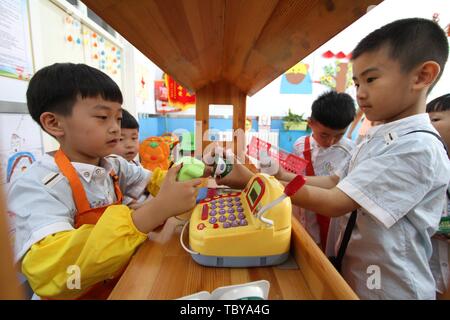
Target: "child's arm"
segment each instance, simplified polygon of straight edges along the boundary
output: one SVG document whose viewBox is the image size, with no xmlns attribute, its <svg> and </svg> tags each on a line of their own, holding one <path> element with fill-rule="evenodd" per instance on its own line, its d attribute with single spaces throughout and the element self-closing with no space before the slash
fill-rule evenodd
<svg viewBox="0 0 450 320">
<path fill-rule="evenodd" d="M 146 233 L 152 230 L 164 222 L 170 216 L 182 213 L 192 208 L 195 204 L 195 185 L 200 182 L 199 180 L 180 183 L 175 181 L 176 174 L 180 167 L 174 167 L 169 171 L 157 197 L 148 202 L 141 208 L 133 212 L 126 205 L 110 206 L 95 225 L 85 225 L 75 230 L 57 232 L 34 244 L 28 251 L 22 261 L 22 272 L 26 275 L 33 290 L 40 296 L 54 298 L 73 298 L 80 295 L 94 284 L 109 278 L 114 275 L 124 267 L 138 246 L 147 238 Z M 67 269 L 72 266 L 79 267 L 81 284 L 81 288 L 77 290 L 68 289 L 66 283 L 73 271 Z M 57 201 L 51 203 L 58 205 Z"/>
<path fill-rule="evenodd" d="M 305 185 L 292 196 L 291 197 L 292 203 L 303 208 L 331 217 L 339 217 L 359 208 L 361 206 L 357 203 L 338 188 L 334 187 L 330 189 L 323 188 L 311 185 Z M 317 178 L 329 178 L 327 177 L 314 177 Z"/>
<path fill-rule="evenodd" d="M 291 197 L 293 204 L 327 216 L 334 217 L 343 215 L 360 207 L 357 203 L 336 187 L 339 180 L 338 176 L 307 177 L 307 185 L 304 186 Z M 253 177 L 253 173 L 244 166 L 239 164 L 235 164 L 232 171 L 222 179 L 217 180 L 217 184 L 223 184 L 235 188 L 243 189 L 248 182 Z"/>
<path fill-rule="evenodd" d="M 41 297 L 54 298 L 77 298 L 93 285 L 114 276 L 125 267 L 137 247 L 146 239 L 147 235 L 137 230 L 131 219 L 131 210 L 123 205 L 109 206 L 96 225 L 84 225 L 77 229 L 55 233 L 34 244 L 22 259 L 22 270 L 34 292 Z M 75 284 L 79 274 L 80 288 L 72 288 L 69 284 Z"/>
<path fill-rule="evenodd" d="M 151 231 L 163 223 L 168 218 L 191 210 L 195 205 L 197 192 L 196 187 L 201 183 L 201 179 L 194 179 L 189 181 L 181 182 L 176 181 L 177 172 L 181 169 L 181 164 L 170 169 L 169 169 L 156 197 L 150 201 L 144 203 L 142 207 L 133 212 L 132 216 L 133 222 L 138 230 L 142 232 L 147 233 Z"/>
<path fill-rule="evenodd" d="M 329 189 L 335 187 L 338 183 L 340 178 L 336 175 L 331 176 L 311 176 L 305 177 L 307 186 L 308 185 Z M 297 176 L 293 173 L 285 170 L 280 166 L 279 170 L 275 176 L 275 177 L 282 182 L 288 182 L 292 180 Z"/>
</svg>

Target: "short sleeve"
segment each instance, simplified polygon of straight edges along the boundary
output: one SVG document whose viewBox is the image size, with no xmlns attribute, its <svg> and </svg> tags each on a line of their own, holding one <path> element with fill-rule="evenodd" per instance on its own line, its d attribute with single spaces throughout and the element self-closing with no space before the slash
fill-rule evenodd
<svg viewBox="0 0 450 320">
<path fill-rule="evenodd" d="M 401 218 L 420 202 L 433 186 L 436 177 L 435 166 L 439 163 L 436 159 L 436 152 L 430 146 L 419 146 L 414 148 L 412 144 L 404 143 L 394 143 L 380 155 L 373 156 L 358 163 L 337 186 L 341 190 L 355 201 L 377 220 L 388 228 Z"/>
<path fill-rule="evenodd" d="M 130 197 L 134 199 L 138 199 L 142 194 L 145 190 L 152 176 L 152 172 L 144 168 L 131 163 L 120 157 L 108 157 L 107 159 L 112 163 L 115 170 L 119 177 L 119 181 L 121 189 L 124 195 Z"/>
<path fill-rule="evenodd" d="M 293 147 L 293 152 L 295 155 L 303 157 L 304 146 L 305 142 L 305 136 L 299 138 L 294 142 Z"/>
<path fill-rule="evenodd" d="M 50 188 L 45 185 L 36 177 L 24 175 L 15 181 L 11 186 L 8 193 L 8 209 L 14 217 L 15 231 L 15 255 L 16 261 L 20 260 L 29 247 L 50 234 L 73 229 L 73 222 L 75 210 L 73 206 L 67 205 L 74 202 L 69 198 L 72 197 L 71 192 L 62 192 L 58 194 L 56 189 L 65 189 L 64 183 L 68 185 L 64 177 L 57 184 Z"/>
</svg>

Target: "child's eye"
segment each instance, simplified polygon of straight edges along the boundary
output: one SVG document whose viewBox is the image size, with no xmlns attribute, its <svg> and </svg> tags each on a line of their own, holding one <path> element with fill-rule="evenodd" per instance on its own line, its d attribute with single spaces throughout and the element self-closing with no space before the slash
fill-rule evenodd
<svg viewBox="0 0 450 320">
<path fill-rule="evenodd" d="M 431 120 L 430 118 L 431 122 L 436 122 L 441 120 L 438 118 L 431 118 Z"/>
<path fill-rule="evenodd" d="M 359 84 L 358 83 L 354 83 L 354 86 L 357 88 L 359 88 Z"/>
<path fill-rule="evenodd" d="M 370 83 L 376 80 L 376 78 L 374 77 L 369 77 L 371 78 L 367 78 L 367 82 Z"/>
<path fill-rule="evenodd" d="M 100 119 L 105 120 L 107 119 L 107 116 L 95 116 L 95 117 Z"/>
<path fill-rule="evenodd" d="M 123 138 L 119 138 L 119 141 L 123 141 L 124 139 Z"/>
</svg>

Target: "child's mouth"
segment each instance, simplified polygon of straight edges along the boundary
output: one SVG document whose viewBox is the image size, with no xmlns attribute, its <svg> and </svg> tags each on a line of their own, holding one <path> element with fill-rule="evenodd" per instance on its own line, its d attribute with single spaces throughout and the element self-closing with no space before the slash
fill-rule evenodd
<svg viewBox="0 0 450 320">
<path fill-rule="evenodd" d="M 107 144 L 111 146 L 115 146 L 118 142 L 118 139 L 114 139 L 107 142 Z"/>
</svg>

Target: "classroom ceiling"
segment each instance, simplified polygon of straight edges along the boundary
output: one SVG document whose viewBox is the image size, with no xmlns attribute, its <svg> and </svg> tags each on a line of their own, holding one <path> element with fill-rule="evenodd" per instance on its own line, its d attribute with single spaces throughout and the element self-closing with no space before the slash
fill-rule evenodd
<svg viewBox="0 0 450 320">
<path fill-rule="evenodd" d="M 221 81 L 226 81 L 236 86 L 243 92 L 251 96 L 363 15 L 369 5 L 379 4 L 382 0 L 125 0 L 83 0 L 84 3 L 165 72 L 169 74 L 188 89 L 195 91 L 209 84 Z"/>
</svg>

